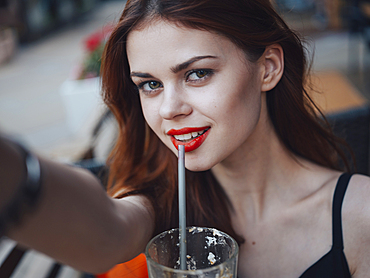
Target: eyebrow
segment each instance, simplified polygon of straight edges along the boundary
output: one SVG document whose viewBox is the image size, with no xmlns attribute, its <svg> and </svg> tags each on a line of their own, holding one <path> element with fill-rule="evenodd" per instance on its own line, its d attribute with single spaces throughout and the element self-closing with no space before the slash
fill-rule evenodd
<svg viewBox="0 0 370 278">
<path fill-rule="evenodd" d="M 144 78 L 154 78 L 151 74 L 138 72 L 131 72 L 130 75 L 130 77 L 137 76 L 135 77 Z"/>
<path fill-rule="evenodd" d="M 207 56 L 196 56 L 184 62 L 173 67 L 171 67 L 171 71 L 174 73 L 177 73 L 187 68 L 193 63 L 200 60 L 207 59 L 217 59 L 218 57 L 210 55 L 205 55 Z M 154 78 L 151 74 L 138 72 L 131 72 L 130 76 L 132 77 L 135 76 L 141 78 Z"/>
<path fill-rule="evenodd" d="M 174 73 L 177 73 L 187 68 L 193 63 L 200 60 L 207 59 L 217 59 L 217 57 L 215 56 L 209 55 L 205 55 L 207 56 L 196 56 L 182 63 L 175 66 L 176 67 L 171 67 L 171 71 Z"/>
</svg>

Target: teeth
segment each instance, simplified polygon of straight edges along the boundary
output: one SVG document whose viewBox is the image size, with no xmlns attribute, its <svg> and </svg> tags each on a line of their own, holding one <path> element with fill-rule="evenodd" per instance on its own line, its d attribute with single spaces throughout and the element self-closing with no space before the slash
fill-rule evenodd
<svg viewBox="0 0 370 278">
<path fill-rule="evenodd" d="M 187 134 L 178 135 L 174 135 L 174 138 L 178 140 L 185 141 L 183 140 L 188 140 L 192 138 L 195 138 L 203 134 L 206 130 L 204 130 L 202 131 L 189 133 Z"/>
<path fill-rule="evenodd" d="M 192 138 L 192 134 L 188 133 L 189 134 L 184 134 L 183 136 L 184 140 L 188 140 Z"/>
</svg>

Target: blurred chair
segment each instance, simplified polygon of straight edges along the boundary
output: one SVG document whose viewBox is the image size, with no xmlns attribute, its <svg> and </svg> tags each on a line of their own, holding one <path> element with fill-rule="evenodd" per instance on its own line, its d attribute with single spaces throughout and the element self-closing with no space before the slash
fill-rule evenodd
<svg viewBox="0 0 370 278">
<path fill-rule="evenodd" d="M 331 125 L 335 134 L 346 141 L 353 150 L 357 167 L 356 172 L 369 175 L 369 171 L 370 163 L 369 164 L 370 140 L 369 134 L 370 126 L 370 106 L 369 102 L 352 84 L 347 77 L 339 72 L 334 71 L 318 72 L 312 76 L 312 81 L 316 90 L 323 93 L 308 92 L 323 112 Z M 350 153 L 346 153 L 348 160 L 350 157 Z"/>
<path fill-rule="evenodd" d="M 334 133 L 339 137 L 344 139 L 348 143 L 352 150 L 354 155 L 357 173 L 368 175 L 370 174 L 369 168 L 370 142 L 370 105 L 364 105 L 364 106 L 353 108 L 349 110 L 333 113 L 326 116 L 333 129 Z M 347 158 L 353 163 L 350 159 L 350 153 L 346 151 Z"/>
<path fill-rule="evenodd" d="M 348 0 L 346 1 L 347 11 L 347 22 L 349 30 L 351 33 L 361 32 L 361 33 L 365 31 L 365 29 L 370 27 L 370 15 L 368 11 L 368 5 L 370 4 L 370 0 Z"/>
<path fill-rule="evenodd" d="M 370 0 L 346 0 L 346 7 L 345 11 L 348 30 L 351 39 L 357 42 L 357 37 L 362 38 L 366 46 L 368 52 L 370 49 Z M 349 49 L 350 58 L 352 54 L 359 55 L 359 49 L 354 49 L 354 45 Z"/>
</svg>

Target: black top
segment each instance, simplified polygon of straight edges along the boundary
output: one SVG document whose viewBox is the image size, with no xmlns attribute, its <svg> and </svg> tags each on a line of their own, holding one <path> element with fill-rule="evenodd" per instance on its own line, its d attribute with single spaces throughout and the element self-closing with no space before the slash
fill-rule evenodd
<svg viewBox="0 0 370 278">
<path fill-rule="evenodd" d="M 343 251 L 344 247 L 343 245 L 342 228 L 341 210 L 344 197 L 351 175 L 344 172 L 340 177 L 337 183 L 333 198 L 332 219 L 332 230 L 333 244 L 331 250 L 320 259 L 303 273 L 299 278 L 350 278 L 351 276 L 348 265 L 345 255 Z"/>
</svg>

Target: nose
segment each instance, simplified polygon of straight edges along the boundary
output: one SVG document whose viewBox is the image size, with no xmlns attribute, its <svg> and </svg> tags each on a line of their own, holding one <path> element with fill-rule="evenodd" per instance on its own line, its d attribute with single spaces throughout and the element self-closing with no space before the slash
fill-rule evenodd
<svg viewBox="0 0 370 278">
<path fill-rule="evenodd" d="M 191 114 L 192 110 L 192 108 L 190 104 L 186 101 L 185 102 L 185 97 L 184 93 L 181 89 L 171 88 L 166 88 L 162 93 L 162 102 L 159 111 L 160 116 L 164 119 L 169 120 L 173 119 L 177 117 L 184 116 Z"/>
</svg>

